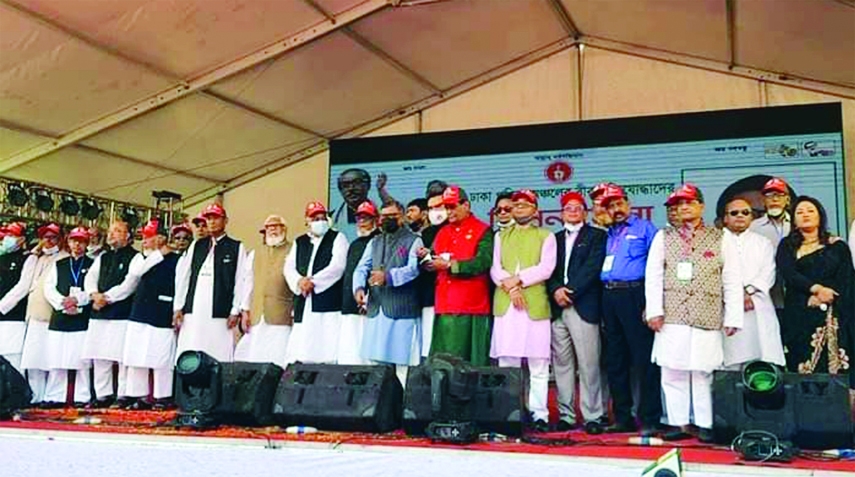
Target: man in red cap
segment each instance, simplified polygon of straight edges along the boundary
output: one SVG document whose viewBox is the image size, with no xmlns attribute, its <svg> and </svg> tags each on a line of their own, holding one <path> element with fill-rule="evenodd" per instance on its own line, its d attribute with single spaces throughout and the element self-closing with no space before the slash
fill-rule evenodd
<svg viewBox="0 0 855 477">
<path fill-rule="evenodd" d="M 659 366 L 651 363 L 650 359 L 654 336 L 652 331 L 644 325 L 644 281 L 648 250 L 658 229 L 652 223 L 631 213 L 629 201 L 623 189 L 611 183 L 606 188 L 601 198 L 603 204 L 608 210 L 613 223 L 608 231 L 606 253 L 600 276 L 604 286 L 603 299 L 603 314 L 606 333 L 605 347 L 609 383 L 613 404 L 615 423 L 606 430 L 610 432 L 633 432 L 638 428 L 632 417 L 633 396 L 631 382 L 631 372 L 634 368 L 639 373 L 640 385 L 638 416 L 642 422 L 642 435 L 652 435 L 659 431 L 662 410 Z"/>
<path fill-rule="evenodd" d="M 369 201 L 365 201 L 357 207 L 356 214 L 357 238 L 350 243 L 343 277 L 342 298 L 342 326 L 339 339 L 337 363 L 345 365 L 353 365 L 370 364 L 370 360 L 363 358 L 361 353 L 367 309 L 356 302 L 353 292 L 353 277 L 358 264 L 371 240 L 380 233 L 377 227 L 378 217 L 378 212 L 374 204 Z M 369 283 L 365 282 L 360 284 L 363 288 L 367 289 Z"/>
<path fill-rule="evenodd" d="M 90 238 L 86 253 L 93 260 L 99 257 L 105 251 L 104 246 L 104 232 L 99 226 L 93 226 L 88 228 Z"/>
<path fill-rule="evenodd" d="M 91 269 L 86 278 L 84 289 L 91 301 L 92 309 L 83 349 L 83 358 L 93 360 L 93 381 L 96 397 L 93 407 L 105 407 L 115 404 L 120 407 L 131 404 L 126 397 L 126 384 L 127 368 L 122 364 L 127 322 L 132 302 L 132 296 L 137 283 L 137 278 L 128 274 L 132 262 L 138 253 L 131 245 L 132 234 L 126 221 L 115 221 L 109 226 L 107 240 L 108 249 L 95 259 Z M 114 396 L 114 379 L 113 370 L 114 364 L 118 364 L 117 392 Z"/>
<path fill-rule="evenodd" d="M 349 246 L 347 239 L 342 233 L 331 229 L 327 208 L 320 202 L 314 201 L 306 205 L 305 218 L 309 231 L 298 238 L 285 260 L 284 274 L 289 287 L 294 294 L 294 323 L 287 353 L 286 362 L 329 363 L 337 363 L 339 339 L 342 325 L 341 310 L 344 285 L 342 281 L 346 265 Z"/>
<path fill-rule="evenodd" d="M 723 338 L 732 335 L 743 326 L 743 290 L 739 267 L 739 256 L 728 252 L 723 246 L 723 233 L 720 229 L 706 226 L 703 221 L 704 197 L 695 185 L 685 184 L 676 191 L 674 197 L 679 208 L 682 224 L 679 229 L 665 229 L 657 233 L 649 252 L 645 277 L 646 323 L 656 333 L 651 359 L 661 367 L 661 379 L 669 425 L 680 427 L 683 433 L 689 431 L 690 415 L 699 430 L 698 438 L 704 442 L 712 442 L 713 411 L 712 406 L 712 373 L 724 364 Z"/>
<path fill-rule="evenodd" d="M 194 239 L 199 240 L 207 238 L 211 235 L 208 229 L 206 217 L 204 216 L 204 212 L 201 212 L 200 214 L 193 218 L 191 222 L 193 226 L 194 230 Z"/>
<path fill-rule="evenodd" d="M 589 196 L 592 202 L 592 226 L 600 229 L 606 231 L 611 224 L 612 220 L 607 209 L 602 202 L 602 198 L 608 186 L 613 185 L 609 183 L 599 183 L 590 191 Z"/>
<path fill-rule="evenodd" d="M 131 261 L 129 275 L 136 287 L 128 320 L 122 362 L 127 368 L 126 396 L 131 400 L 130 409 L 148 409 L 154 407 L 163 408 L 172 395 L 173 370 L 175 359 L 175 335 L 172 324 L 175 289 L 175 274 L 179 256 L 170 249 L 167 243 L 168 232 L 156 219 L 147 223 L 142 229 L 142 251 Z M 149 385 L 149 372 L 153 373 L 153 389 Z M 155 402 L 149 402 L 147 398 L 151 392 Z"/>
<path fill-rule="evenodd" d="M 15 368 L 21 371 L 21 357 L 26 327 L 25 316 L 27 304 L 27 297 L 37 258 L 29 254 L 25 247 L 26 241 L 24 224 L 18 223 L 12 223 L 6 227 L 6 235 L 2 240 L 3 247 L 6 253 L 0 256 L 0 355 L 7 359 Z"/>
<path fill-rule="evenodd" d="M 421 268 L 421 272 L 417 278 L 417 289 L 419 290 L 422 307 L 422 314 L 420 326 L 422 338 L 421 349 L 422 357 L 427 358 L 430 353 L 435 315 L 436 271 L 432 269 L 432 258 L 430 254 L 430 250 L 440 230 L 447 225 L 448 213 L 443 203 L 442 194 L 445 187 L 441 183 L 433 181 L 427 189 L 428 218 L 430 225 L 421 232 L 424 247 L 418 252 Z"/>
<path fill-rule="evenodd" d="M 92 361 L 85 359 L 83 351 L 90 319 L 91 307 L 90 295 L 84 291 L 84 284 L 94 262 L 85 254 L 90 234 L 86 228 L 78 227 L 69 232 L 67 239 L 69 255 L 59 259 L 48 269 L 44 282 L 44 297 L 53 309 L 51 316 L 46 339 L 47 363 L 50 369 L 47 380 L 43 406 L 48 407 L 63 407 L 67 401 L 69 371 L 76 371 L 73 398 L 76 406 L 81 407 L 91 399 L 89 369 Z"/>
<path fill-rule="evenodd" d="M 791 228 L 791 217 L 789 211 L 791 198 L 789 192 L 789 187 L 783 179 L 775 177 L 767 181 L 762 190 L 766 210 L 765 214 L 752 222 L 750 230 L 760 234 L 770 240 L 776 250 L 782 239 L 790 234 Z M 775 284 L 770 291 L 771 297 L 779 317 L 783 316 L 784 299 L 783 282 L 782 277 L 778 276 Z"/>
<path fill-rule="evenodd" d="M 293 324 L 293 306 L 294 296 L 288 286 L 283 273 L 284 263 L 293 243 L 288 239 L 288 227 L 283 217 L 274 214 L 267 217 L 263 223 L 264 245 L 258 253 L 253 250 L 247 260 L 248 265 L 253 263 L 258 280 L 255 284 L 250 328 L 241 330 L 245 333 L 235 347 L 235 361 L 266 363 L 274 363 L 284 368 L 286 364 L 287 347 Z M 253 276 L 248 270 L 247 279 Z"/>
<path fill-rule="evenodd" d="M 176 285 L 176 298 L 174 304 L 174 325 L 179 328 L 176 356 L 187 350 L 201 350 L 221 362 L 232 362 L 234 355 L 234 330 L 240 321 L 244 329 L 249 328 L 252 291 L 250 287 L 252 280 L 247 278 L 247 255 L 243 243 L 226 235 L 226 228 L 228 221 L 226 211 L 220 204 L 212 203 L 202 211 L 210 236 L 196 240 L 177 268 Z"/>
<path fill-rule="evenodd" d="M 550 320 L 551 312 L 546 282 L 551 276 L 556 264 L 556 238 L 548 229 L 533 224 L 537 216 L 538 198 L 533 191 L 525 189 L 512 193 L 514 225 L 496 234 L 491 271 L 491 277 L 496 286 L 494 301 L 494 319 L 490 356 L 497 359 L 499 367 L 521 367 L 522 357 L 527 359 L 530 381 L 528 408 L 532 415 L 533 428 L 540 432 L 548 432 L 548 417 L 547 400 L 549 373 L 551 330 Z"/>
<path fill-rule="evenodd" d="M 44 294 L 46 273 L 54 267 L 56 261 L 68 255 L 60 250 L 61 232 L 59 225 L 52 223 L 38 228 L 39 245 L 31 252 L 29 260 L 34 260 L 33 273 L 27 292 L 27 302 L 26 311 L 27 327 L 22 351 L 21 368 L 26 370 L 29 384 L 33 394 L 33 403 L 43 403 L 49 370 L 47 345 L 48 329 L 53 309 L 47 301 Z"/>
<path fill-rule="evenodd" d="M 433 243 L 432 261 L 429 270 L 437 272 L 435 299 L 435 316 L 430 354 L 448 353 L 459 357 L 477 366 L 489 365 L 491 326 L 491 307 L 489 291 L 489 275 L 493 251 L 493 234 L 488 225 L 472 215 L 467 193 L 459 186 L 449 186 L 443 191 L 442 200 L 448 212 L 448 224 L 439 231 Z"/>
<path fill-rule="evenodd" d="M 675 197 L 676 192 L 669 194 L 664 204 L 666 208 L 667 212 L 667 220 L 668 224 L 667 227 L 672 228 L 679 228 L 681 224 L 680 219 L 678 206 L 676 196 Z"/>
<path fill-rule="evenodd" d="M 562 216 L 565 228 L 555 234 L 557 249 L 556 267 L 547 285 L 553 306 L 552 317 L 552 361 L 558 393 L 558 405 L 560 417 L 558 431 L 567 431 L 576 428 L 575 397 L 577 365 L 578 369 L 581 409 L 585 430 L 590 434 L 599 434 L 603 431 L 601 421 L 605 413 L 601 364 L 601 309 L 602 287 L 599 276 L 605 256 L 606 232 L 586 224 L 587 205 L 582 195 L 573 190 L 561 196 Z"/>
<path fill-rule="evenodd" d="M 171 247 L 179 256 L 183 256 L 189 248 L 193 240 L 193 233 L 190 225 L 185 222 L 181 222 L 173 226 L 171 230 L 171 242 L 170 240 Z"/>
</svg>

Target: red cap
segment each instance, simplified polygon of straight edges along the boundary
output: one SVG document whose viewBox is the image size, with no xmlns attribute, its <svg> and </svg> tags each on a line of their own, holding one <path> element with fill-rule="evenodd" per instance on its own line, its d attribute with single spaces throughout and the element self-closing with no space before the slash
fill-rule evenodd
<svg viewBox="0 0 855 477">
<path fill-rule="evenodd" d="M 589 193 L 589 197 L 594 200 L 603 195 L 606 191 L 606 190 L 609 185 L 608 183 L 600 183 L 593 187 Z"/>
<path fill-rule="evenodd" d="M 372 217 L 377 217 L 377 210 L 373 203 L 369 201 L 363 201 L 358 207 L 356 211 L 356 215 L 368 215 Z"/>
<path fill-rule="evenodd" d="M 609 201 L 620 198 L 626 199 L 626 194 L 624 190 L 619 186 L 614 184 L 608 184 L 605 189 L 601 196 L 602 203 L 603 207 L 607 205 Z"/>
<path fill-rule="evenodd" d="M 666 200 L 664 204 L 667 208 L 671 206 L 676 205 L 677 199 L 675 195 L 677 191 L 670 193 Z"/>
<path fill-rule="evenodd" d="M 326 214 L 327 210 L 323 203 L 317 201 L 313 201 L 308 203 L 306 207 L 305 214 L 306 217 L 311 217 L 317 214 L 323 213 Z"/>
<path fill-rule="evenodd" d="M 779 178 L 773 178 L 766 182 L 762 190 L 763 195 L 768 192 L 778 192 L 788 194 L 789 190 L 786 182 Z"/>
<path fill-rule="evenodd" d="M 524 200 L 536 206 L 538 205 L 538 199 L 537 194 L 533 191 L 529 189 L 522 189 L 512 193 L 511 197 L 511 201 Z"/>
<path fill-rule="evenodd" d="M 0 239 L 1 239 L 7 235 L 7 231 L 5 226 L 0 226 Z"/>
<path fill-rule="evenodd" d="M 201 215 L 204 219 L 210 216 L 215 216 L 224 218 L 227 217 L 225 209 L 221 205 L 216 203 L 209 204 L 202 212 Z"/>
<path fill-rule="evenodd" d="M 23 237 L 26 230 L 25 224 L 18 222 L 13 222 L 6 225 L 5 230 L 7 236 Z"/>
<path fill-rule="evenodd" d="M 562 208 L 566 206 L 568 202 L 573 201 L 579 201 L 587 210 L 587 204 L 584 197 L 581 193 L 574 191 L 567 191 L 561 196 L 560 201 Z"/>
<path fill-rule="evenodd" d="M 88 229 L 84 227 L 76 227 L 70 231 L 67 238 L 69 239 L 77 239 L 84 240 L 88 242 L 90 238 L 90 235 Z"/>
<path fill-rule="evenodd" d="M 703 202 L 703 197 L 700 191 L 696 186 L 687 183 L 683 185 L 671 194 L 668 198 L 672 198 L 675 203 L 680 200 L 698 200 Z"/>
<path fill-rule="evenodd" d="M 184 231 L 192 234 L 192 231 L 190 227 L 186 222 L 182 222 L 173 226 L 171 230 L 171 234 L 175 234 L 180 231 Z"/>
<path fill-rule="evenodd" d="M 195 225 L 204 224 L 206 224 L 206 219 L 202 213 L 199 214 L 190 221 Z"/>
<path fill-rule="evenodd" d="M 45 225 L 44 225 L 37 230 L 37 234 L 38 238 L 42 238 L 49 233 L 52 233 L 57 236 L 61 235 L 61 230 L 59 225 L 55 223 L 50 223 Z"/>
<path fill-rule="evenodd" d="M 462 202 L 461 197 L 461 189 L 457 186 L 449 186 L 443 191 L 442 198 L 443 204 L 448 205 L 458 205 Z"/>
<path fill-rule="evenodd" d="M 141 234 L 144 238 L 149 239 L 147 238 L 152 238 L 158 235 L 159 221 L 153 219 L 148 222 L 141 230 Z"/>
</svg>

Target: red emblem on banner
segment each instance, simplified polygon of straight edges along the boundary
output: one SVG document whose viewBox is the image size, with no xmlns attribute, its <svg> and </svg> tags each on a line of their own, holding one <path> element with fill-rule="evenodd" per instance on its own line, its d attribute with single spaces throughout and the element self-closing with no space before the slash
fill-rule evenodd
<svg viewBox="0 0 855 477">
<path fill-rule="evenodd" d="M 554 183 L 563 183 L 568 181 L 572 178 L 573 168 L 568 162 L 558 161 L 550 164 L 545 171 L 546 178 Z"/>
</svg>

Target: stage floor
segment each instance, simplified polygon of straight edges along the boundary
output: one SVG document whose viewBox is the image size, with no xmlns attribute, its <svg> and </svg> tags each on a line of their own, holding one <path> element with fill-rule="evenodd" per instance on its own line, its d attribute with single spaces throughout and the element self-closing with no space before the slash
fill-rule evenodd
<svg viewBox="0 0 855 477">
<path fill-rule="evenodd" d="M 755 464 L 743 462 L 727 448 L 705 445 L 693 440 L 656 447 L 628 445 L 629 435 L 610 435 L 591 438 L 583 432 L 541 434 L 542 442 L 485 442 L 464 446 L 435 444 L 426 439 L 409 437 L 400 432 L 380 435 L 356 433 L 320 433 L 290 436 L 278 428 L 248 428 L 226 427 L 205 431 L 179 429 L 170 425 L 175 412 L 85 411 L 66 409 L 24 411 L 19 419 L 0 422 L 0 475 L 5 477 L 53 475 L 99 477 L 170 475 L 226 475 L 281 476 L 284 472 L 315 476 L 393 476 L 482 475 L 487 471 L 492 476 L 568 476 L 638 476 L 647 465 L 673 447 L 680 447 L 687 475 L 704 477 L 727 475 L 826 476 L 855 474 L 855 462 L 799 459 L 789 464 Z"/>
</svg>

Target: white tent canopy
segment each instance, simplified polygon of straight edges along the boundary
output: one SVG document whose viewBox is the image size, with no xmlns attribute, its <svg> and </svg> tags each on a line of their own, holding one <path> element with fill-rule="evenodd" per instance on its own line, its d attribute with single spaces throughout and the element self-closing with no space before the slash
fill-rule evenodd
<svg viewBox="0 0 855 477">
<path fill-rule="evenodd" d="M 0 0 L 0 175 L 147 205 L 152 189 L 166 189 L 199 199 L 236 186 L 323 149 L 328 139 L 361 134 L 438 103 L 561 50 L 581 44 L 828 93 L 855 99 L 855 0 L 105 0 Z"/>
</svg>

